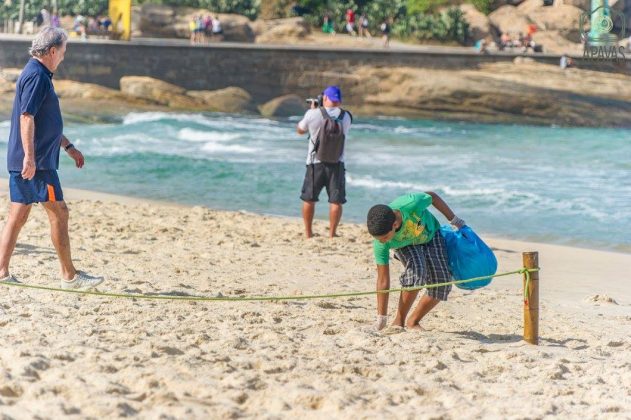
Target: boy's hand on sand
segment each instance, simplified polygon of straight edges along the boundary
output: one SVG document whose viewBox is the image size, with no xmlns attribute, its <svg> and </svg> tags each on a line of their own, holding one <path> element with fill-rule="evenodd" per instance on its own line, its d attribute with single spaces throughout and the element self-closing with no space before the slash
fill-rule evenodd
<svg viewBox="0 0 631 420">
<path fill-rule="evenodd" d="M 457 229 L 459 230 L 460 229 L 466 225 L 466 222 L 462 219 L 457 216 L 453 215 L 455 216 L 448 222 Z"/>
<path fill-rule="evenodd" d="M 375 324 L 375 330 L 378 331 L 379 331 L 386 327 L 388 319 L 388 316 L 386 315 L 377 315 L 377 318 Z"/>
</svg>

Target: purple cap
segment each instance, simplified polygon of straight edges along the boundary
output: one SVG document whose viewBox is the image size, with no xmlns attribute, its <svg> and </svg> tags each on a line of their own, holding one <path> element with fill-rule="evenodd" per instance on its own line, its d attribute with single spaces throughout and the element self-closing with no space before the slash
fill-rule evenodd
<svg viewBox="0 0 631 420">
<path fill-rule="evenodd" d="M 327 96 L 331 101 L 336 102 L 341 102 L 342 100 L 342 96 L 340 88 L 337 86 L 329 86 L 323 91 L 323 95 Z"/>
</svg>

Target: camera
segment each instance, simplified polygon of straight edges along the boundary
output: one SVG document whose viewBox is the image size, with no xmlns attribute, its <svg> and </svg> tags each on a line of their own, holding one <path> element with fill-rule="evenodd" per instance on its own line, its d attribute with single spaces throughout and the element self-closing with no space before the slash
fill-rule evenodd
<svg viewBox="0 0 631 420">
<path fill-rule="evenodd" d="M 315 107 L 319 107 L 323 105 L 323 94 L 322 96 L 321 94 L 314 98 L 308 98 L 304 101 L 310 104 L 314 104 Z"/>
</svg>

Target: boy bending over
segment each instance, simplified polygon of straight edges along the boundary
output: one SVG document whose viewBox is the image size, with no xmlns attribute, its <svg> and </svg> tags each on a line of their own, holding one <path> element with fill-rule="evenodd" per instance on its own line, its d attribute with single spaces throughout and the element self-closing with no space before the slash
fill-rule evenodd
<svg viewBox="0 0 631 420">
<path fill-rule="evenodd" d="M 458 229 L 465 225 L 464 220 L 458 218 L 444 201 L 434 192 L 407 194 L 399 197 L 388 205 L 375 205 L 368 211 L 367 224 L 369 232 L 374 238 L 373 247 L 375 260 L 377 265 L 377 290 L 385 290 L 390 288 L 389 250 L 394 249 L 395 258 L 401 261 L 405 268 L 400 278 L 401 287 L 414 287 L 451 281 L 446 249 L 444 240 L 439 231 L 440 225 L 437 219 L 428 209 L 431 204 L 446 217 L 452 225 Z M 408 318 L 407 315 L 419 291 L 401 291 L 399 305 L 393 325 L 413 329 L 421 329 L 419 324 L 423 317 L 428 313 L 441 301 L 446 301 L 451 289 L 451 285 L 426 289 L 426 294 L 422 296 L 417 306 Z M 386 327 L 389 294 L 381 293 L 377 295 L 377 314 L 376 330 Z"/>
</svg>

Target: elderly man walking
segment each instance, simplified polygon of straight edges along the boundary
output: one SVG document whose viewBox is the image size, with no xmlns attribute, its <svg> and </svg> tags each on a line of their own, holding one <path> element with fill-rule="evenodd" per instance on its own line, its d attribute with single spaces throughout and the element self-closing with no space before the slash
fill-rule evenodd
<svg viewBox="0 0 631 420">
<path fill-rule="evenodd" d="M 63 122 L 58 99 L 52 81 L 53 74 L 64 58 L 67 40 L 67 33 L 60 28 L 46 27 L 35 38 L 29 51 L 32 57 L 25 66 L 16 84 L 16 95 L 14 100 L 7 159 L 9 175 L 10 205 L 8 218 L 0 237 L 0 282 L 19 282 L 9 271 L 9 263 L 20 231 L 27 220 L 33 203 L 41 203 L 46 211 L 51 225 L 51 237 L 61 264 L 61 287 L 65 289 L 90 289 L 103 282 L 104 278 L 91 276 L 75 269 L 72 261 L 68 229 L 69 211 L 63 199 L 63 194 L 57 172 L 61 147 L 74 160 L 77 168 L 84 167 L 84 157 L 63 134 Z"/>
</svg>

